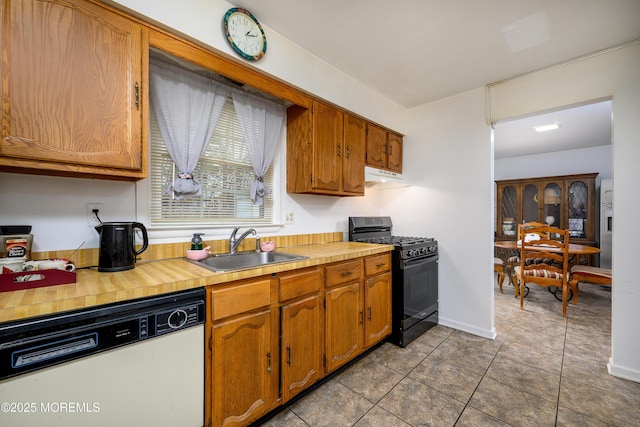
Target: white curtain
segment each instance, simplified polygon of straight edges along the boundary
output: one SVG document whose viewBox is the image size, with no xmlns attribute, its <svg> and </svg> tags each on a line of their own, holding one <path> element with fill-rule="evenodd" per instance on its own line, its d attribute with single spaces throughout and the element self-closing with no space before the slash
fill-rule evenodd
<svg viewBox="0 0 640 427">
<path fill-rule="evenodd" d="M 272 191 L 262 181 L 271 164 L 277 147 L 284 121 L 284 105 L 254 95 L 243 91 L 235 89 L 231 91 L 237 117 L 245 139 L 256 177 L 250 188 L 250 198 L 255 205 L 262 205 L 264 201 L 264 196 Z"/>
<path fill-rule="evenodd" d="M 178 175 L 165 191 L 179 199 L 202 195 L 201 186 L 194 180 L 193 173 L 213 133 L 229 92 L 230 88 L 215 81 L 208 77 L 156 57 L 150 57 L 150 98 L 156 115 L 159 128 L 170 155 L 179 170 Z"/>
</svg>

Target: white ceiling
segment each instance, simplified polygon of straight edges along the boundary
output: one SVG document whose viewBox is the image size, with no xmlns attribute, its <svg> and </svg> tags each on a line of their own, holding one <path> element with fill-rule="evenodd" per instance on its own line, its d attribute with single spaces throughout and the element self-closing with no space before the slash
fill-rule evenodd
<svg viewBox="0 0 640 427">
<path fill-rule="evenodd" d="M 640 38 L 640 0 L 399 0 L 272 0 L 266 1 L 234 0 L 234 6 L 248 8 L 268 30 L 275 31 L 401 106 L 410 108 L 565 61 Z M 571 136 L 572 144 L 582 140 L 589 146 L 604 145 L 586 141 L 591 134 L 604 135 L 606 130 L 586 127 L 591 124 L 604 122 L 602 108 L 593 107 L 586 112 L 601 113 L 598 119 L 561 117 L 566 124 L 546 143 L 561 150 L 574 128 L 583 130 L 583 137 Z M 523 154 L 500 136 L 496 141 L 496 157 L 507 157 Z M 509 141 L 523 143 L 531 138 L 510 136 Z M 571 120 L 580 120 L 580 126 L 570 126 Z"/>
</svg>

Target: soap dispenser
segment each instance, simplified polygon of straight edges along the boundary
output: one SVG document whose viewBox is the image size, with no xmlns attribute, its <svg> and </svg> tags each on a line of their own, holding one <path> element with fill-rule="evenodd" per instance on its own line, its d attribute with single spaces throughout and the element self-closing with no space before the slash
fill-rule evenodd
<svg viewBox="0 0 640 427">
<path fill-rule="evenodd" d="M 194 233 L 191 242 L 191 250 L 199 250 L 203 249 L 203 242 L 200 236 L 201 236 L 205 233 Z"/>
</svg>

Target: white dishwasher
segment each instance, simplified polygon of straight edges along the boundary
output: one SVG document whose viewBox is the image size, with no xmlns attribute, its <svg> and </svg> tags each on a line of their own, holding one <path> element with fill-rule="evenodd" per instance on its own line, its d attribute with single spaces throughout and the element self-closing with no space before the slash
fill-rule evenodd
<svg viewBox="0 0 640 427">
<path fill-rule="evenodd" d="M 204 344 L 205 294 L 203 288 L 147 298 L 17 322 L 0 324 L 0 427 L 17 426 L 163 426 L 198 427 L 204 424 Z"/>
</svg>

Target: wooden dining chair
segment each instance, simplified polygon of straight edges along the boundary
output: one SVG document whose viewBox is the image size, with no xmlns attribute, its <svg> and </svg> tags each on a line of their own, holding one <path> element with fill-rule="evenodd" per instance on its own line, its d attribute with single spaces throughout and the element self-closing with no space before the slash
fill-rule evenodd
<svg viewBox="0 0 640 427">
<path fill-rule="evenodd" d="M 513 279 L 514 277 L 514 268 L 519 265 L 521 260 L 519 254 L 511 256 L 507 260 L 507 264 L 505 268 L 506 273 L 509 278 L 509 283 L 514 285 L 515 291 L 515 297 L 519 297 L 519 288 Z M 517 226 L 517 241 L 520 242 L 524 235 L 526 238 L 526 230 L 531 228 L 535 228 L 545 226 L 545 224 L 537 222 L 527 222 Z"/>
<path fill-rule="evenodd" d="M 569 273 L 568 269 L 569 259 L 569 231 L 545 225 L 523 229 L 525 224 L 520 224 L 518 228 L 523 228 L 522 233 L 523 238 L 519 240 L 520 263 L 514 270 L 520 297 L 520 308 L 524 310 L 524 300 L 525 288 L 528 283 L 546 287 L 556 287 L 562 290 L 562 311 L 565 318 L 567 313 L 567 298 L 569 290 Z M 526 234 L 532 236 L 528 239 L 524 238 Z M 553 240 L 550 236 L 554 236 Z"/>
<path fill-rule="evenodd" d="M 504 262 L 501 258 L 497 257 L 494 257 L 494 270 L 497 274 L 497 279 L 499 287 L 501 293 L 503 293 L 503 289 L 502 286 L 505 276 Z"/>
<path fill-rule="evenodd" d="M 570 271 L 570 279 L 569 283 L 573 294 L 573 305 L 577 304 L 578 294 L 578 283 L 586 283 L 604 286 L 611 286 L 612 282 L 612 270 L 610 269 L 581 265 L 574 265 Z"/>
</svg>

